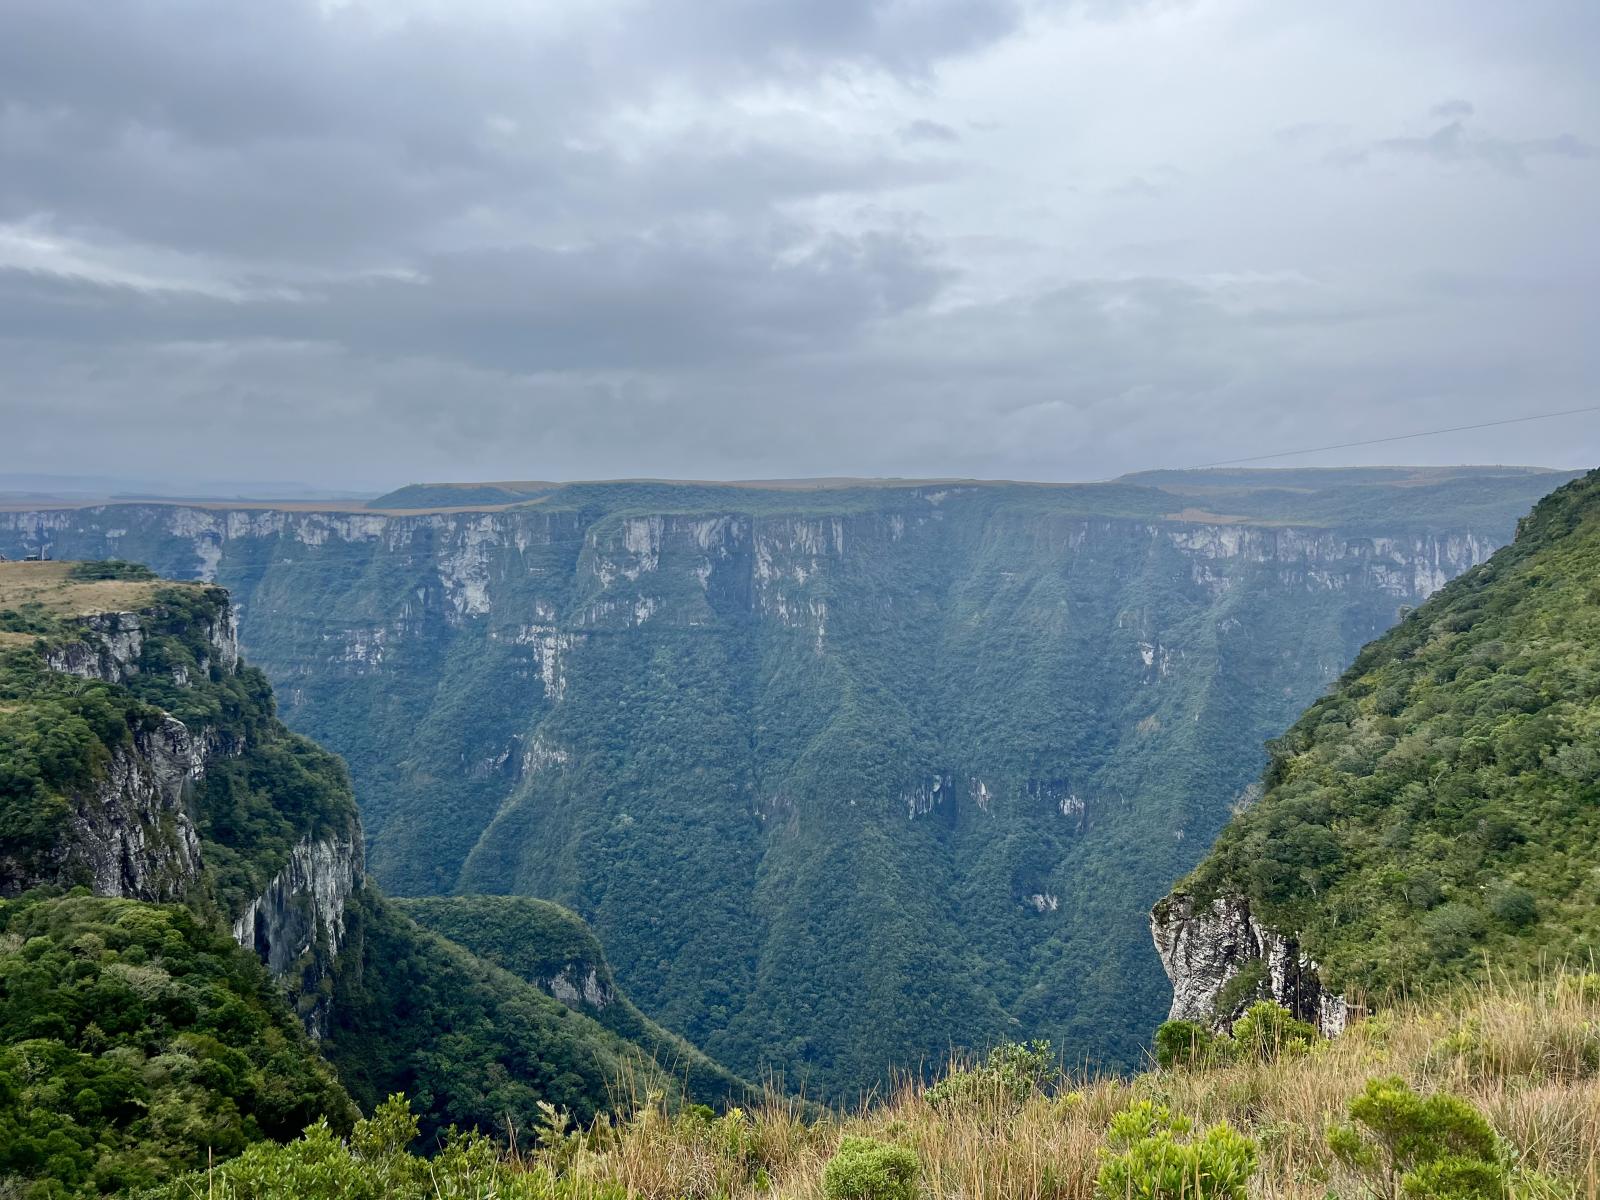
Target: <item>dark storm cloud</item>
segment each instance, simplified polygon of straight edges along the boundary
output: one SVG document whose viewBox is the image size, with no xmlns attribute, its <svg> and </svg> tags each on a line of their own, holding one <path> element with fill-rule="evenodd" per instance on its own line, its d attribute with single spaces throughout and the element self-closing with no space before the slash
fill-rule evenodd
<svg viewBox="0 0 1600 1200">
<path fill-rule="evenodd" d="M 843 346 L 864 326 L 920 306 L 934 296 L 947 275 L 925 244 L 910 236 L 876 232 L 853 237 L 835 234 L 802 246 L 778 234 L 765 240 L 631 239 L 571 250 L 520 248 L 438 255 L 419 260 L 419 274 L 338 280 L 288 295 L 220 297 L 182 290 L 156 290 L 0 268 L 0 326 L 13 338 L 97 344 L 119 341 L 235 340 L 256 337 L 296 343 L 328 342 L 374 357 L 428 355 L 505 370 L 632 369 L 747 363 Z"/>
</svg>

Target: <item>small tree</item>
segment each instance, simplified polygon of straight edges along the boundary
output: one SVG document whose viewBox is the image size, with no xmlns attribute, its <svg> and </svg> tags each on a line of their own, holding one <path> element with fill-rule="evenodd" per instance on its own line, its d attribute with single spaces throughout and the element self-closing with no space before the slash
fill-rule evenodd
<svg viewBox="0 0 1600 1200">
<path fill-rule="evenodd" d="M 1265 1061 L 1272 1061 L 1283 1055 L 1305 1052 L 1320 1035 L 1314 1026 L 1296 1018 L 1283 1006 L 1265 1000 L 1254 1003 L 1233 1026 L 1232 1033 L 1238 1052 L 1245 1057 Z"/>
<path fill-rule="evenodd" d="M 993 1048 L 982 1066 L 970 1069 L 953 1071 L 927 1091 L 926 1098 L 931 1105 L 942 1106 L 982 1100 L 999 1101 L 1008 1106 L 1020 1106 L 1049 1079 L 1056 1067 L 1050 1043 L 1044 1039 L 1025 1043 L 1004 1043 Z"/>
</svg>

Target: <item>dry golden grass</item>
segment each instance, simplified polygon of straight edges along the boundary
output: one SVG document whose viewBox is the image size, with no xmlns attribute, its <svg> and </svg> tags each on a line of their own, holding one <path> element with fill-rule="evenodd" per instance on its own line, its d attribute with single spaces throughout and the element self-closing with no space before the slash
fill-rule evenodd
<svg viewBox="0 0 1600 1200">
<path fill-rule="evenodd" d="M 846 1133 L 877 1137 L 912 1147 L 922 1162 L 922 1192 L 932 1200 L 1087 1200 L 1091 1197 L 1110 1116 L 1136 1100 L 1153 1099 L 1205 1125 L 1224 1120 L 1258 1140 L 1261 1162 L 1251 1194 L 1273 1200 L 1320 1200 L 1363 1195 L 1361 1184 L 1343 1173 L 1327 1147 L 1327 1132 L 1370 1077 L 1398 1074 L 1423 1093 L 1446 1088 L 1470 1100 L 1489 1119 L 1520 1166 L 1556 1177 L 1572 1196 L 1600 1200 L 1600 975 L 1555 977 L 1539 984 L 1489 983 L 1441 1004 L 1406 1007 L 1369 1021 L 1299 1057 L 1190 1070 L 1152 1070 L 1131 1078 L 1061 1079 L 1049 1094 L 1037 1093 L 1019 1107 L 999 1094 L 940 1110 L 928 1102 L 924 1087 L 908 1082 L 887 1102 L 854 1114 L 807 1121 L 795 1103 L 776 1099 L 742 1117 L 709 1122 L 648 1105 L 631 1121 L 555 1152 L 533 1155 L 583 1179 L 620 1184 L 646 1200 L 710 1200 L 714 1197 L 821 1200 L 823 1166 Z"/>
<path fill-rule="evenodd" d="M 0 607 L 13 608 L 36 602 L 54 616 L 77 616 L 103 612 L 136 611 L 151 604 L 156 593 L 166 588 L 204 585 L 173 583 L 165 580 L 147 581 L 108 580 L 74 581 L 67 577 L 74 563 L 62 561 L 43 562 L 0 562 Z"/>
</svg>

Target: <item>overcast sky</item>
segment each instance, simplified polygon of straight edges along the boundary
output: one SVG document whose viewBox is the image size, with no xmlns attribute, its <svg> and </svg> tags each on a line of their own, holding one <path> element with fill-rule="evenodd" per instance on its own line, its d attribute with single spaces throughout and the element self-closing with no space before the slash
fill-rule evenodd
<svg viewBox="0 0 1600 1200">
<path fill-rule="evenodd" d="M 1600 403 L 1600 5 L 1593 0 L 275 0 L 10 0 L 0 4 L 0 471 L 297 480 L 328 487 L 380 488 L 414 479 L 922 475 L 1072 479 L 1200 463 Z M 1600 413 L 1283 461 L 1600 463 Z"/>
</svg>

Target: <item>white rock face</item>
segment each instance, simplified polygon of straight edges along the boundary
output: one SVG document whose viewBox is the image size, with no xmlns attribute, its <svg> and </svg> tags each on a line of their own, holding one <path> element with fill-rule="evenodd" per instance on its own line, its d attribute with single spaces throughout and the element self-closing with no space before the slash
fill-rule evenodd
<svg viewBox="0 0 1600 1200">
<path fill-rule="evenodd" d="M 116 747 L 103 774 L 85 791 L 73 797 L 74 807 L 66 830 L 47 859 L 25 868 L 19 861 L 0 858 L 0 893 L 16 892 L 39 883 L 88 884 L 97 895 L 171 902 L 182 898 L 201 873 L 201 846 L 187 806 L 191 789 L 202 780 L 210 758 L 238 753 L 241 747 L 225 744 L 209 730 L 193 730 L 168 715 L 153 729 L 136 729 L 131 744 Z M 118 684 L 138 673 L 151 612 L 105 612 L 80 618 L 84 638 L 49 651 L 45 662 L 52 670 Z M 207 631 L 216 659 L 231 671 L 238 663 L 236 621 L 231 608 L 224 608 Z M 181 686 L 187 682 L 180 671 L 174 674 Z"/>
<path fill-rule="evenodd" d="M 586 969 L 580 964 L 569 964 L 562 971 L 544 983 L 544 990 L 556 999 L 570 1007 L 584 1005 L 601 1010 L 611 1003 L 614 998 L 610 989 L 602 983 L 595 968 L 591 966 Z"/>
<path fill-rule="evenodd" d="M 119 683 L 138 673 L 146 635 L 146 624 L 151 614 L 129 611 L 90 614 L 77 619 L 87 636 L 85 640 L 52 649 L 45 659 L 50 669 L 81 677 Z M 226 604 L 206 629 L 207 639 L 218 662 L 225 671 L 232 672 L 237 668 L 240 657 L 237 614 L 232 604 Z"/>
<path fill-rule="evenodd" d="M 304 839 L 294 847 L 289 860 L 254 902 L 233 923 L 233 936 L 240 945 L 253 950 L 275 977 L 283 979 L 298 969 L 308 972 L 301 980 L 310 984 L 327 972 L 345 939 L 345 905 L 365 876 L 359 831 L 352 835 L 332 835 L 317 839 Z M 326 1032 L 328 1013 L 326 1003 L 320 1000 L 304 1018 L 309 1032 L 319 1038 Z M 312 962 L 302 962 L 307 954 L 313 954 Z"/>
<path fill-rule="evenodd" d="M 30 872 L 27 878 L 0 859 L 0 892 L 15 892 L 40 882 L 87 883 L 97 895 L 162 902 L 180 900 L 199 876 L 201 865 L 200 843 L 186 808 L 187 789 L 203 775 L 205 748 L 182 723 L 169 717 L 153 730 L 136 732 L 132 747 L 118 747 L 97 785 L 77 798 L 65 835 L 58 840 L 57 851 L 42 872 Z"/>
<path fill-rule="evenodd" d="M 1326 1037 L 1338 1036 L 1347 1025 L 1351 1012 L 1343 997 L 1323 990 L 1315 962 L 1301 955 L 1297 939 L 1280 933 L 1255 920 L 1244 897 L 1221 897 L 1200 905 L 1189 896 L 1178 893 L 1164 899 L 1152 912 L 1151 927 L 1155 946 L 1175 993 L 1168 1019 L 1188 1019 L 1224 1031 L 1258 995 L 1245 996 L 1227 1012 L 1217 1011 L 1217 1000 L 1224 987 L 1252 962 L 1264 963 L 1263 989 L 1266 997 L 1290 1010 L 1296 1017 L 1314 1023 Z"/>
<path fill-rule="evenodd" d="M 119 683 L 138 671 L 138 661 L 143 649 L 144 629 L 141 614 L 134 612 L 110 612 L 84 616 L 79 623 L 91 634 L 90 639 L 54 649 L 46 657 L 50 669 L 82 677 Z"/>
</svg>

